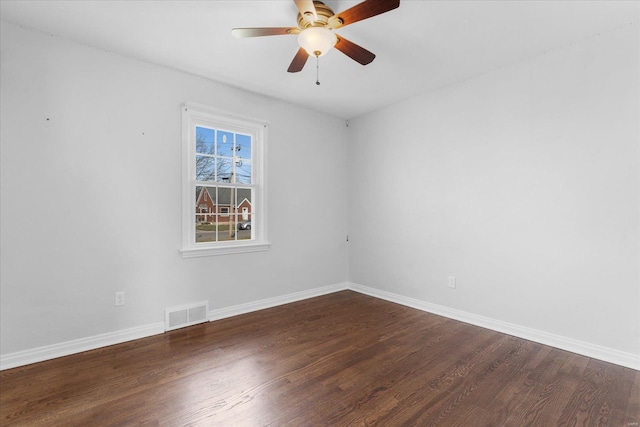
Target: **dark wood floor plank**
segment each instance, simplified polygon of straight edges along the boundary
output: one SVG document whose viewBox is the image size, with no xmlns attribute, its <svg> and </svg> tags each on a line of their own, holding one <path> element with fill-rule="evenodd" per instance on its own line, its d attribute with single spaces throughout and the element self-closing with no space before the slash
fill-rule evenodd
<svg viewBox="0 0 640 427">
<path fill-rule="evenodd" d="M 510 426 L 546 426 L 581 425 L 634 427 L 640 420 L 640 372 L 588 358 L 349 291 L 344 291 L 80 354 L 0 372 L 0 425 L 5 426 L 190 426 L 235 425 L 242 426 L 369 425 Z"/>
<path fill-rule="evenodd" d="M 548 412 L 548 406 L 553 400 L 554 387 L 548 385 L 558 374 L 569 353 L 541 345 L 541 350 L 525 369 L 520 377 L 509 383 L 502 392 L 496 396 L 496 401 L 487 406 L 487 410 L 501 416 L 495 419 L 504 425 L 547 425 L 551 422 L 545 418 Z"/>
<path fill-rule="evenodd" d="M 479 406 L 475 402 L 492 399 L 495 395 L 495 390 L 499 381 L 495 378 L 503 371 L 507 369 L 507 364 L 521 353 L 521 347 L 527 344 L 521 340 L 514 340 L 509 337 L 500 341 L 501 345 L 489 353 L 478 355 L 478 363 L 473 362 L 474 369 L 459 382 L 450 392 L 451 396 L 443 403 L 426 411 L 421 413 L 419 417 L 415 419 L 416 423 L 423 423 L 428 421 L 433 424 L 445 425 L 449 424 L 451 419 L 460 408 L 469 405 Z"/>
<path fill-rule="evenodd" d="M 629 379 L 632 383 L 630 396 L 626 410 L 624 410 L 624 420 L 622 425 L 626 427 L 636 427 L 640 426 L 640 376 L 634 371 L 628 368 L 626 373 L 625 371 L 624 378 Z"/>
</svg>

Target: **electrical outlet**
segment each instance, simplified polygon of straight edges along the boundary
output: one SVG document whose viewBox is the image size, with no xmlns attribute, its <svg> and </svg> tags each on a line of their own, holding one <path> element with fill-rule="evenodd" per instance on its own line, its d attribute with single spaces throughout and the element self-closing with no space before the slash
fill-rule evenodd
<svg viewBox="0 0 640 427">
<path fill-rule="evenodd" d="M 456 277 L 454 276 L 449 276 L 448 279 L 448 287 L 451 288 L 456 288 Z"/>
<path fill-rule="evenodd" d="M 120 306 L 125 305 L 125 292 L 123 291 L 117 291 L 119 292 L 115 292 L 115 301 L 114 305 L 116 306 Z"/>
</svg>

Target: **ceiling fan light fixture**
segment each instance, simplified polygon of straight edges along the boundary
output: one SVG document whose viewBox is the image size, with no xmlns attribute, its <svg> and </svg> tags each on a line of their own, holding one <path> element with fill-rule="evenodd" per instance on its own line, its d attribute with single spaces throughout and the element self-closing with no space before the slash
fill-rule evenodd
<svg viewBox="0 0 640 427">
<path fill-rule="evenodd" d="M 298 36 L 298 44 L 311 56 L 315 56 L 317 57 L 322 56 L 328 52 L 337 42 L 337 37 L 332 31 L 324 27 L 309 27 L 300 32 Z"/>
</svg>

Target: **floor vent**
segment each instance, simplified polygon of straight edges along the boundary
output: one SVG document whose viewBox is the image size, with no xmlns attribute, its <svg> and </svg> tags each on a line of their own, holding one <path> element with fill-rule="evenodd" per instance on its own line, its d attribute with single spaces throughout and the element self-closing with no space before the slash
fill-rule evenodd
<svg viewBox="0 0 640 427">
<path fill-rule="evenodd" d="M 208 302 L 202 302 L 200 303 L 165 309 L 165 331 L 168 331 L 184 327 L 206 322 L 207 320 L 208 306 Z"/>
</svg>

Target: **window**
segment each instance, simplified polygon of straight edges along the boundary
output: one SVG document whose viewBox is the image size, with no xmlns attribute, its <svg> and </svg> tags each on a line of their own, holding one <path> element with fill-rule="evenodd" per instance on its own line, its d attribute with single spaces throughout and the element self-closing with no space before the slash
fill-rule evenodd
<svg viewBox="0 0 640 427">
<path fill-rule="evenodd" d="M 182 257 L 190 257 L 268 250 L 267 233 L 264 164 L 264 153 L 267 131 L 267 122 L 222 112 L 205 106 L 190 103 L 184 105 L 182 114 L 183 130 L 183 236 Z"/>
</svg>

